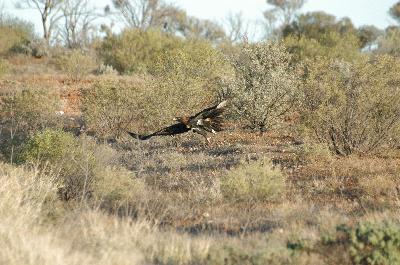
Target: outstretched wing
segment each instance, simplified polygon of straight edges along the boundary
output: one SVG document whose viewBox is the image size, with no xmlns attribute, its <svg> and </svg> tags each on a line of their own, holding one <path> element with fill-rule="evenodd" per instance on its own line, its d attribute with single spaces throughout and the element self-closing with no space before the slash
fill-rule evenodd
<svg viewBox="0 0 400 265">
<path fill-rule="evenodd" d="M 136 133 L 130 132 L 128 132 L 129 135 L 136 139 L 141 140 L 147 140 L 154 136 L 158 136 L 173 135 L 184 133 L 189 131 L 190 130 L 187 126 L 182 123 L 178 123 L 164 128 L 153 133 L 146 135 L 141 135 Z"/>
<path fill-rule="evenodd" d="M 227 101 L 223 101 L 217 105 L 205 109 L 191 117 L 189 123 L 190 127 L 195 128 L 200 128 L 209 132 L 213 132 L 214 133 L 217 131 L 221 131 L 222 129 L 223 123 L 223 119 L 222 115 L 225 110 L 226 104 L 227 106 Z"/>
</svg>

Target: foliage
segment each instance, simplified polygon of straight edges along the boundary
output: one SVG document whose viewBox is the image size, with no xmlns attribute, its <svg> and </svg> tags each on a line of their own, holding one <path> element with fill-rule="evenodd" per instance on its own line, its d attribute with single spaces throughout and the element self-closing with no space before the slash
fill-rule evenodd
<svg viewBox="0 0 400 265">
<path fill-rule="evenodd" d="M 2 154 L 13 161 L 14 155 L 14 149 L 18 147 L 28 136 L 42 129 L 52 127 L 61 127 L 61 119 L 56 115 L 56 111 L 59 110 L 60 99 L 56 94 L 47 89 L 29 88 L 23 88 L 10 84 L 10 90 L 4 90 L 1 95 L 0 112 L 0 122 L 1 126 L 0 143 Z"/>
<path fill-rule="evenodd" d="M 112 66 L 121 73 L 144 73 L 150 71 L 156 63 L 159 56 L 165 52 L 182 46 L 182 40 L 169 34 L 153 29 L 145 31 L 138 29 L 125 29 L 118 35 L 107 36 L 98 49 L 99 56 L 103 59 L 104 63 Z"/>
<path fill-rule="evenodd" d="M 98 82 L 89 90 L 83 91 L 83 102 L 82 109 L 84 118 L 89 128 L 102 137 L 120 137 L 123 132 L 130 128 L 136 130 L 142 127 L 151 130 L 171 122 L 172 118 L 181 115 L 193 114 L 214 102 L 217 95 L 219 78 L 229 71 L 228 66 L 222 58 L 222 55 L 207 42 L 199 40 L 186 41 L 181 48 L 164 51 L 157 59 L 152 66 L 151 75 L 112 78 Z"/>
<path fill-rule="evenodd" d="M 30 53 L 33 54 L 31 55 L 37 58 L 41 58 L 49 55 L 50 54 L 50 50 L 49 46 L 45 40 L 35 39 L 37 40 L 32 40 L 29 45 L 30 51 L 31 49 Z"/>
<path fill-rule="evenodd" d="M 207 41 L 201 40 L 191 40 L 185 42 L 181 48 L 167 51 L 160 56 L 154 69 L 151 73 L 156 77 L 153 88 L 159 94 L 153 98 L 154 102 L 153 104 L 159 106 L 155 115 L 159 117 L 175 115 L 186 115 L 200 110 L 215 101 L 219 88 L 219 80 L 224 76 L 228 74 L 230 70 L 228 65 L 220 52 L 213 48 Z"/>
<path fill-rule="evenodd" d="M 390 223 L 386 222 L 378 223 L 362 222 L 352 226 L 342 224 L 337 226 L 337 230 L 335 235 L 326 237 L 322 239 L 323 244 L 331 248 L 339 247 L 349 254 L 353 264 L 398 264 L 400 261 L 400 227 L 398 223 Z"/>
<path fill-rule="evenodd" d="M 357 29 L 357 33 L 358 37 L 360 40 L 360 44 L 361 48 L 369 50 L 371 50 L 376 43 L 378 38 L 382 35 L 383 35 L 383 31 L 372 25 L 365 25 Z"/>
<path fill-rule="evenodd" d="M 28 45 L 29 41 L 34 38 L 34 32 L 33 25 L 29 23 L 14 17 L 9 16 L 0 14 L 0 55 L 4 55 L 11 51 L 17 51 L 23 46 Z"/>
<path fill-rule="evenodd" d="M 258 43 L 254 44 L 245 44 L 240 52 L 232 61 L 235 73 L 235 77 L 224 84 L 224 89 L 223 93 L 225 97 L 231 98 L 233 107 L 238 116 L 244 120 L 250 128 L 261 131 L 265 131 L 275 127 L 282 119 L 287 114 L 291 111 L 298 101 L 300 93 L 299 87 L 299 80 L 297 72 L 290 64 L 290 56 L 282 46 L 276 43 Z"/>
<path fill-rule="evenodd" d="M 310 13 L 302 14 L 293 22 L 284 29 L 283 42 L 291 54 L 293 54 L 293 62 L 301 62 L 307 59 L 312 59 L 318 56 L 323 56 L 329 58 L 344 58 L 348 60 L 359 56 L 359 49 L 361 46 L 359 36 L 355 28 L 349 19 L 345 18 L 338 20 L 333 16 L 322 12 L 312 12 Z"/>
<path fill-rule="evenodd" d="M 132 123 L 139 123 L 146 117 L 148 113 L 144 111 L 146 107 L 151 108 L 146 103 L 146 81 L 137 79 L 133 80 L 112 80 L 101 80 L 93 85 L 91 89 L 84 90 L 82 94 L 82 115 L 88 130 L 96 133 L 96 135 L 102 138 L 118 138 L 130 127 Z"/>
<path fill-rule="evenodd" d="M 265 160 L 251 161 L 247 164 L 243 163 L 239 166 L 231 170 L 221 178 L 221 192 L 226 199 L 233 201 L 248 201 L 252 202 L 257 201 L 273 201 L 279 198 L 285 190 L 285 183 L 286 177 L 282 171 L 278 168 L 273 166 L 271 162 L 264 159 Z"/>
<path fill-rule="evenodd" d="M 19 154 L 18 159 L 20 163 L 27 163 L 37 165 L 46 172 L 54 172 L 59 174 L 59 180 L 61 188 L 59 192 L 64 200 L 76 199 L 88 196 L 93 192 L 93 186 L 96 180 L 97 172 L 103 172 L 107 163 L 111 163 L 115 155 L 110 147 L 95 144 L 97 143 L 88 137 L 84 136 L 77 138 L 71 134 L 60 130 L 55 130 L 47 129 L 33 135 L 25 144 Z"/>
<path fill-rule="evenodd" d="M 59 55 L 55 58 L 55 62 L 59 69 L 66 73 L 71 80 L 76 81 L 81 80 L 85 76 L 91 72 L 96 68 L 96 64 L 94 59 L 90 55 L 84 54 L 80 49 L 76 49 L 72 50 L 69 50 Z"/>
<path fill-rule="evenodd" d="M 378 46 L 376 50 L 376 53 L 381 54 L 389 54 L 398 57 L 400 57 L 400 27 L 389 27 L 388 29 L 387 27 L 385 34 L 379 38 L 378 39 Z"/>
<path fill-rule="evenodd" d="M 380 147 L 389 145 L 392 140 L 397 138 L 397 130 L 400 125 L 400 91 L 398 85 L 400 81 L 398 74 L 400 70 L 398 60 L 389 56 L 379 56 L 368 60 L 368 58 L 353 63 L 337 60 L 326 61 L 322 59 L 310 66 L 307 70 L 308 75 L 304 88 L 303 116 L 305 124 L 315 135 L 320 142 L 329 144 L 331 150 L 338 154 L 348 155 L 354 152 L 370 152 Z"/>
<path fill-rule="evenodd" d="M 392 18 L 396 20 L 400 23 L 400 2 L 395 3 L 389 10 L 389 13 Z"/>
</svg>

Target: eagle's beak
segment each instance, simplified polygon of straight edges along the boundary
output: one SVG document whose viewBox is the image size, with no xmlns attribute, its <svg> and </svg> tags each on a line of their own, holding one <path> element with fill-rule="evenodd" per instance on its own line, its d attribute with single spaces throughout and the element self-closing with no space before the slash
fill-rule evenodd
<svg viewBox="0 0 400 265">
<path fill-rule="evenodd" d="M 178 119 L 179 118 L 175 117 L 174 116 L 173 121 L 178 121 Z"/>
</svg>

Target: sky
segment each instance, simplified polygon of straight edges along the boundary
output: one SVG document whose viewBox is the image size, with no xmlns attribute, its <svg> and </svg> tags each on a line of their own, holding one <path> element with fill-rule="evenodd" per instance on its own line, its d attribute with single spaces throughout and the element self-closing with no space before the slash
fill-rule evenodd
<svg viewBox="0 0 400 265">
<path fill-rule="evenodd" d="M 389 8 L 399 0 L 308 0 L 300 12 L 323 11 L 332 14 L 340 18 L 345 16 L 350 17 L 353 22 L 356 26 L 367 25 L 374 25 L 382 29 L 395 22 L 388 15 Z M 167 0 L 167 2 L 174 3 L 178 6 L 186 10 L 188 14 L 205 19 L 210 19 L 218 21 L 222 21 L 230 13 L 236 13 L 241 12 L 245 18 L 251 21 L 262 20 L 262 15 L 263 11 L 269 8 L 265 0 Z M 39 12 L 32 10 L 19 10 L 14 7 L 15 3 L 22 0 L 0 0 L 0 6 L 4 5 L 4 10 L 26 20 L 33 22 L 38 33 L 41 33 L 40 19 Z M 101 8 L 111 3 L 111 0 L 91 0 L 94 6 Z"/>
</svg>

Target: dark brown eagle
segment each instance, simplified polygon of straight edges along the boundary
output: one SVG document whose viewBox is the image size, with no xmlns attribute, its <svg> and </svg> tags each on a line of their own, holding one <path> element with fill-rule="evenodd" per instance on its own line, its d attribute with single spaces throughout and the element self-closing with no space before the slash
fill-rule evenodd
<svg viewBox="0 0 400 265">
<path fill-rule="evenodd" d="M 154 136 L 160 136 L 181 134 L 187 132 L 192 131 L 201 135 L 205 137 L 206 141 L 209 142 L 209 138 L 207 137 L 207 133 L 215 133 L 222 130 L 222 126 L 223 120 L 222 115 L 225 110 L 226 105 L 228 101 L 222 101 L 222 102 L 214 106 L 207 108 L 192 116 L 177 117 L 173 120 L 179 122 L 170 126 L 169 126 L 147 135 L 142 135 L 131 132 L 127 132 L 134 138 L 140 140 L 145 140 L 149 139 Z"/>
</svg>

